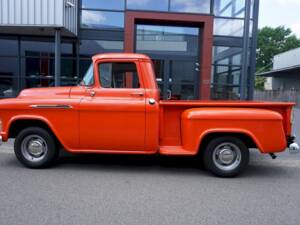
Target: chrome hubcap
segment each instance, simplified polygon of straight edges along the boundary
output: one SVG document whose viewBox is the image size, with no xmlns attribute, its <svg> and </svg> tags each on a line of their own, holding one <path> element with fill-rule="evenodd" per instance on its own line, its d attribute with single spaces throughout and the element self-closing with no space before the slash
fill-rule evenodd
<svg viewBox="0 0 300 225">
<path fill-rule="evenodd" d="M 35 162 L 42 160 L 45 156 L 48 150 L 47 144 L 46 142 L 41 136 L 37 135 L 30 135 L 26 137 L 25 137 L 22 142 L 21 145 L 21 151 L 23 155 L 26 159 L 30 161 Z"/>
<path fill-rule="evenodd" d="M 233 162 L 234 158 L 234 152 L 230 149 L 223 149 L 219 152 L 219 156 L 218 156 L 221 163 L 227 165 L 231 164 Z"/>
<path fill-rule="evenodd" d="M 240 148 L 236 145 L 230 142 L 226 143 L 223 143 L 219 145 L 214 149 L 213 156 L 213 161 L 214 163 L 219 169 L 227 171 L 233 170 L 238 167 L 241 161 L 241 153 Z"/>
<path fill-rule="evenodd" d="M 28 146 L 28 150 L 30 154 L 36 157 L 40 156 L 43 152 L 44 151 L 43 146 L 43 144 L 41 140 L 31 140 Z"/>
</svg>

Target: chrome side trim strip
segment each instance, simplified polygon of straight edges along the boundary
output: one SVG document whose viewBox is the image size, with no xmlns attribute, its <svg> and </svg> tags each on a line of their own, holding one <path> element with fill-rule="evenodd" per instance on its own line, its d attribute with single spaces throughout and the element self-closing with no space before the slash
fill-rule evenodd
<svg viewBox="0 0 300 225">
<path fill-rule="evenodd" d="M 69 109 L 73 108 L 72 106 L 68 105 L 30 105 L 31 108 L 35 108 L 50 109 Z"/>
</svg>

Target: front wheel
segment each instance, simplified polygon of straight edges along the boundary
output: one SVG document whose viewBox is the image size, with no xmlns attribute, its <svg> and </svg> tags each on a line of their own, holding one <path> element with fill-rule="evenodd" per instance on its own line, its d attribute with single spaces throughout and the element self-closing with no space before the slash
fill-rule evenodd
<svg viewBox="0 0 300 225">
<path fill-rule="evenodd" d="M 241 173 L 245 169 L 249 162 L 249 151 L 247 147 L 240 139 L 233 137 L 219 137 L 209 142 L 204 151 L 203 158 L 205 167 L 214 174 L 221 177 L 232 177 L 237 175 Z"/>
<path fill-rule="evenodd" d="M 15 154 L 17 158 L 21 163 L 27 167 L 32 168 L 44 168 L 49 166 L 53 164 L 58 155 L 58 150 L 55 139 L 51 133 L 46 130 L 42 128 L 36 127 L 30 127 L 21 131 L 17 136 L 14 144 L 14 148 Z"/>
</svg>

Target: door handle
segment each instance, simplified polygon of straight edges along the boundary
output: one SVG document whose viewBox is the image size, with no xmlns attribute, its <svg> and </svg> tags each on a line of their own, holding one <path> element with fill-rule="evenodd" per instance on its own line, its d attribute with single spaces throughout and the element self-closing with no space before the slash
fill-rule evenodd
<svg viewBox="0 0 300 225">
<path fill-rule="evenodd" d="M 155 99 L 152 98 L 151 97 L 148 101 L 150 105 L 154 105 L 156 103 Z"/>
<path fill-rule="evenodd" d="M 143 97 L 144 95 L 144 93 L 142 92 L 135 92 L 130 94 L 132 95 L 130 96 L 136 96 Z"/>
</svg>

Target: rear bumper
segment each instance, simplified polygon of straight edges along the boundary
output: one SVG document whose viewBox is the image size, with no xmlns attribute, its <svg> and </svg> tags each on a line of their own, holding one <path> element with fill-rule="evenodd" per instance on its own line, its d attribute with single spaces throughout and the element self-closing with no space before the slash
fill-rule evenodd
<svg viewBox="0 0 300 225">
<path fill-rule="evenodd" d="M 299 144 L 295 142 L 289 145 L 289 150 L 292 151 L 299 151 L 300 149 Z"/>
<path fill-rule="evenodd" d="M 299 144 L 296 142 L 295 141 L 296 137 L 294 136 L 292 136 L 288 138 L 287 143 L 288 141 L 288 146 L 290 153 L 299 153 L 300 149 Z"/>
</svg>

